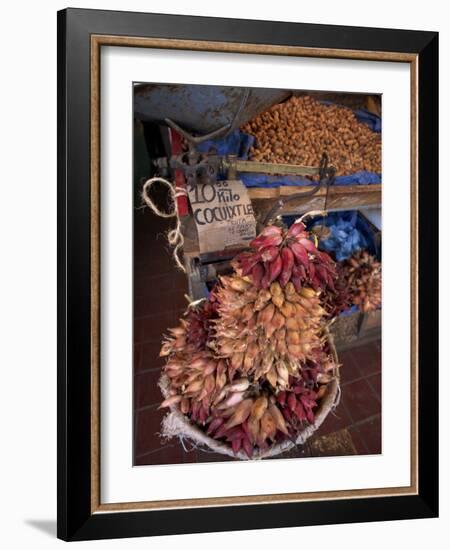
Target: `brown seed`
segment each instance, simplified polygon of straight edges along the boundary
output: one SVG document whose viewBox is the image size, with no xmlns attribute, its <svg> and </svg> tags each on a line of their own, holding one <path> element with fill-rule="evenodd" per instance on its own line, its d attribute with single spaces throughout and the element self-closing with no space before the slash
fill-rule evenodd
<svg viewBox="0 0 450 550">
<path fill-rule="evenodd" d="M 285 289 L 286 296 L 293 295 L 297 294 L 294 286 L 293 283 L 289 281 L 286 285 L 284 291 Z M 289 298 L 288 298 L 289 300 L 291 299 Z"/>
<path fill-rule="evenodd" d="M 244 339 L 241 340 L 239 340 L 234 344 L 233 349 L 233 351 L 236 353 L 244 353 L 247 347 L 247 341 Z"/>
<path fill-rule="evenodd" d="M 215 361 L 212 360 L 207 362 L 202 373 L 203 376 L 206 376 L 211 374 L 215 372 L 216 370 L 217 365 L 216 361 Z"/>
<path fill-rule="evenodd" d="M 164 342 L 162 345 L 159 355 L 160 357 L 164 357 L 170 355 L 172 352 L 172 343 L 170 342 Z"/>
<path fill-rule="evenodd" d="M 193 360 L 190 365 L 192 369 L 203 369 L 207 363 L 208 362 L 206 358 L 198 358 L 194 360 Z"/>
<path fill-rule="evenodd" d="M 224 388 L 223 387 L 214 399 L 212 403 L 214 407 L 215 406 L 221 403 L 226 396 L 228 392 L 226 392 L 228 391 Z"/>
<path fill-rule="evenodd" d="M 291 318 L 286 319 L 286 328 L 290 331 L 295 331 L 299 329 L 299 324 L 297 318 L 293 317 L 289 317 Z"/>
<path fill-rule="evenodd" d="M 271 322 L 267 325 L 265 327 L 265 334 L 267 339 L 270 340 L 274 334 L 276 330 L 276 325 Z"/>
<path fill-rule="evenodd" d="M 272 319 L 272 323 L 276 328 L 277 330 L 282 328 L 285 324 L 286 322 L 286 318 L 278 311 L 276 311 Z"/>
<path fill-rule="evenodd" d="M 237 407 L 234 413 L 231 417 L 226 424 L 226 428 L 227 430 L 233 427 L 243 423 L 248 417 L 252 409 L 253 404 L 253 400 L 249 398 L 241 402 Z"/>
<path fill-rule="evenodd" d="M 259 353 L 259 348 L 257 343 L 255 342 L 250 342 L 247 348 L 247 350 L 246 354 L 253 359 L 256 358 Z"/>
<path fill-rule="evenodd" d="M 251 416 L 257 420 L 261 419 L 268 405 L 268 401 L 266 397 L 264 396 L 259 396 L 253 403 L 251 411 Z"/>
<path fill-rule="evenodd" d="M 197 392 L 201 390 L 203 386 L 203 381 L 201 378 L 193 382 L 188 385 L 185 392 L 186 394 L 191 393 L 191 394 Z"/>
<path fill-rule="evenodd" d="M 295 305 L 288 301 L 284 301 L 283 305 L 280 308 L 281 312 L 286 318 L 290 318 L 296 314 L 296 310 Z"/>
<path fill-rule="evenodd" d="M 302 348 L 300 345 L 296 345 L 292 344 L 290 345 L 288 345 L 288 350 L 291 355 L 296 358 L 300 358 L 303 354 L 302 353 Z"/>
<path fill-rule="evenodd" d="M 242 278 L 237 277 L 233 277 L 229 282 L 230 287 L 234 290 L 241 292 L 245 291 L 250 285 L 250 283 Z"/>
<path fill-rule="evenodd" d="M 248 331 L 252 331 L 256 326 L 257 322 L 257 314 L 255 313 L 249 320 L 247 324 L 247 329 Z"/>
<path fill-rule="evenodd" d="M 277 282 L 273 282 L 270 286 L 270 291 L 272 298 L 272 299 L 277 296 L 281 296 L 283 293 L 283 291 L 279 283 Z"/>
<path fill-rule="evenodd" d="M 233 353 L 230 360 L 231 365 L 234 370 L 238 370 L 242 365 L 244 357 L 244 353 Z"/>
<path fill-rule="evenodd" d="M 274 359 L 272 350 L 268 348 L 267 348 L 264 353 L 264 354 L 262 358 L 262 365 L 261 363 L 262 372 L 265 373 L 271 368 Z"/>
<path fill-rule="evenodd" d="M 272 302 L 276 307 L 280 308 L 283 306 L 285 299 L 283 294 L 280 294 L 272 297 Z"/>
<path fill-rule="evenodd" d="M 271 303 L 270 303 L 262 310 L 260 312 L 258 316 L 258 324 L 265 326 L 266 326 L 270 323 L 275 312 L 275 306 Z"/>
<path fill-rule="evenodd" d="M 289 330 L 286 337 L 286 340 L 288 344 L 299 344 L 301 340 L 299 332 L 294 330 Z"/>
<path fill-rule="evenodd" d="M 215 387 L 215 377 L 211 374 L 207 375 L 204 382 L 204 387 L 208 394 L 212 393 Z"/>
<path fill-rule="evenodd" d="M 188 375 L 186 375 L 186 383 L 189 384 L 190 384 L 196 380 L 202 380 L 203 378 L 202 374 L 196 371 L 194 371 L 194 372 Z"/>
<path fill-rule="evenodd" d="M 309 315 L 306 309 L 300 303 L 296 303 L 295 305 L 297 316 L 302 317 L 308 317 Z"/>
<path fill-rule="evenodd" d="M 242 366 L 242 372 L 244 373 L 248 373 L 252 368 L 254 364 L 254 358 L 248 353 L 246 353 L 244 357 L 244 360 Z"/>
<path fill-rule="evenodd" d="M 217 367 L 216 376 L 216 388 L 220 389 L 224 387 L 226 383 L 226 363 L 222 360 L 220 360 Z"/>
<path fill-rule="evenodd" d="M 220 354 L 223 356 L 229 356 L 233 354 L 235 350 L 234 351 L 234 347 L 233 342 L 228 340 L 222 339 L 219 344 Z"/>
<path fill-rule="evenodd" d="M 269 410 L 274 421 L 277 429 L 279 430 L 286 435 L 289 435 L 289 433 L 283 416 L 281 412 L 276 405 L 272 403 L 269 407 Z"/>
<path fill-rule="evenodd" d="M 287 345 L 285 340 L 277 340 L 276 350 L 280 356 L 282 356 L 286 355 L 288 351 L 287 349 Z"/>
<path fill-rule="evenodd" d="M 267 372 L 266 377 L 269 383 L 275 388 L 277 384 L 278 375 L 276 369 L 273 365 L 272 368 Z"/>
<path fill-rule="evenodd" d="M 316 396 L 316 400 L 318 400 L 322 399 L 325 394 L 327 390 L 327 385 L 324 385 L 320 386 L 317 392 Z"/>
<path fill-rule="evenodd" d="M 261 420 L 261 436 L 265 439 L 274 439 L 276 432 L 277 426 L 275 421 L 272 415 L 269 410 L 266 410 Z"/>
<path fill-rule="evenodd" d="M 182 327 L 176 327 L 174 328 L 169 328 L 168 330 L 172 335 L 176 337 L 185 335 L 186 333 L 185 329 Z"/>
<path fill-rule="evenodd" d="M 185 398 L 183 398 L 180 403 L 180 410 L 182 414 L 186 414 L 189 412 L 190 406 L 189 399 Z"/>
<path fill-rule="evenodd" d="M 161 408 L 170 407 L 180 402 L 183 396 L 179 395 L 175 395 L 167 398 L 160 404 L 158 408 L 161 409 Z"/>
<path fill-rule="evenodd" d="M 255 311 L 259 311 L 264 308 L 266 304 L 271 298 L 271 294 L 269 290 L 265 289 L 261 289 L 258 294 L 258 295 L 254 304 L 254 309 Z"/>
<path fill-rule="evenodd" d="M 249 432 L 251 437 L 251 441 L 252 443 L 256 443 L 258 436 L 260 432 L 260 420 L 251 414 L 247 421 L 248 429 Z"/>
<path fill-rule="evenodd" d="M 250 320 L 254 313 L 254 308 L 252 303 L 249 303 L 243 308 L 241 317 L 242 321 L 246 322 L 249 320 Z"/>
<path fill-rule="evenodd" d="M 287 386 L 289 382 L 289 372 L 284 362 L 280 361 L 277 364 L 276 368 L 278 376 L 278 382 L 282 381 L 280 385 Z"/>
</svg>

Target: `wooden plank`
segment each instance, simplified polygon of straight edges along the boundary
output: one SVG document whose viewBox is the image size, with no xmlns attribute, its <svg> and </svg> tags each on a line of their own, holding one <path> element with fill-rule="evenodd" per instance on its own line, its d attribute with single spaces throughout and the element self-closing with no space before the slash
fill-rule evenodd
<svg viewBox="0 0 450 550">
<path fill-rule="evenodd" d="M 315 186 L 279 186 L 281 187 L 270 188 L 258 187 L 248 188 L 248 192 L 251 199 L 277 199 L 286 196 L 286 197 L 294 195 L 300 192 L 305 192 L 313 190 Z M 350 196 L 356 194 L 376 194 L 381 196 L 381 184 L 373 184 L 371 185 L 350 185 L 332 186 L 329 190 L 329 196 L 336 195 L 341 196 L 345 195 Z M 317 196 L 324 196 L 326 192 L 326 188 L 322 188 L 318 193 Z"/>
<path fill-rule="evenodd" d="M 239 173 L 250 173 L 254 172 L 259 173 L 263 173 L 271 175 L 290 175 L 299 176 L 304 175 L 308 176 L 317 175 L 319 172 L 319 168 L 301 165 L 281 163 L 277 163 L 254 161 L 236 159 L 231 161 L 227 160 L 223 161 L 224 168 L 234 168 Z"/>
<path fill-rule="evenodd" d="M 365 185 L 343 186 L 331 187 L 326 198 L 326 189 L 321 189 L 316 195 L 303 198 L 294 199 L 287 203 L 282 210 L 283 214 L 300 213 L 311 210 L 324 209 L 332 210 L 355 209 L 370 206 L 381 206 L 381 184 L 379 185 Z M 255 209 L 261 217 L 272 207 L 276 200 L 291 197 L 299 192 L 299 188 L 288 186 L 276 188 L 253 188 L 249 189 L 249 194 Z M 312 190 L 312 186 L 302 187 L 301 191 Z"/>
<path fill-rule="evenodd" d="M 381 184 L 342 186 L 330 187 L 327 202 L 327 210 L 349 210 L 372 206 L 381 206 Z M 249 193 L 258 221 L 263 220 L 266 214 L 272 207 L 277 199 L 291 196 L 301 191 L 311 190 L 312 186 L 299 187 L 291 186 L 283 186 L 276 188 L 248 188 Z M 295 199 L 287 203 L 282 210 L 282 214 L 300 214 L 308 211 L 325 209 L 326 189 L 321 189 L 316 195 L 304 198 Z M 191 259 L 199 256 L 198 239 L 195 224 L 190 216 L 183 219 L 183 233 L 185 238 L 184 249 L 184 255 Z"/>
</svg>

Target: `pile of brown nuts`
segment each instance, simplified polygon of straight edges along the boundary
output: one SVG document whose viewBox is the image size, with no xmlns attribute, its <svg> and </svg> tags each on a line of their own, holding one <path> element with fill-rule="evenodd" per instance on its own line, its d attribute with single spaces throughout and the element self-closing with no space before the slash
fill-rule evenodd
<svg viewBox="0 0 450 550">
<path fill-rule="evenodd" d="M 323 153 L 327 153 L 331 164 L 335 166 L 337 175 L 348 175 L 362 170 L 370 172 L 381 173 L 381 134 L 374 132 L 365 124 L 358 121 L 351 109 L 333 104 L 323 104 L 309 96 L 293 97 L 285 102 L 274 106 L 257 116 L 242 127 L 242 131 L 255 136 L 256 141 L 250 152 L 250 159 L 254 161 L 295 164 L 309 166 L 318 166 Z"/>
</svg>

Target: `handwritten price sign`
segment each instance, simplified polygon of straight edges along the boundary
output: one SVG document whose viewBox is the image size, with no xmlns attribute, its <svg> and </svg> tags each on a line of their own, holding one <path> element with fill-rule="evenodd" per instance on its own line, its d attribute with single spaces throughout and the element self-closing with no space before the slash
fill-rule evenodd
<svg viewBox="0 0 450 550">
<path fill-rule="evenodd" d="M 211 252 L 222 250 L 228 247 L 244 246 L 255 237 L 256 225 L 253 209 L 245 187 L 241 181 L 234 180 L 203 184 L 197 184 L 188 189 L 188 193 L 199 237 L 200 253 Z"/>
</svg>

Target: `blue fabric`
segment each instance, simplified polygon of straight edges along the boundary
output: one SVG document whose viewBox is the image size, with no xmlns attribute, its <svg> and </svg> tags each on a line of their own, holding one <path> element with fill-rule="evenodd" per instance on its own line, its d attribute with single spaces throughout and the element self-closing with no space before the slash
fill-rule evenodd
<svg viewBox="0 0 450 550">
<path fill-rule="evenodd" d="M 370 127 L 372 131 L 379 133 L 381 132 L 381 117 L 364 109 L 359 109 L 354 111 L 355 115 L 359 121 L 366 124 Z"/>
<path fill-rule="evenodd" d="M 248 160 L 249 151 L 255 141 L 255 137 L 236 129 L 225 137 L 206 141 L 197 146 L 197 151 L 205 153 L 215 150 L 220 156 L 231 155 L 236 155 L 238 159 Z M 274 188 L 282 186 L 302 186 L 311 185 L 311 181 L 306 178 L 297 176 L 273 176 L 257 173 L 243 173 L 238 175 L 246 187 L 263 187 Z M 381 184 L 381 175 L 376 173 L 360 171 L 349 175 L 339 176 L 335 177 L 335 185 L 356 185 Z M 381 132 L 381 118 L 365 110 L 361 109 L 354 112 L 358 120 L 367 124 L 374 132 Z M 333 102 L 327 101 L 321 101 L 325 104 L 330 104 Z M 222 179 L 226 176 L 222 175 Z"/>
<path fill-rule="evenodd" d="M 248 157 L 249 151 L 255 140 L 254 136 L 241 132 L 237 129 L 232 132 L 223 138 L 208 140 L 200 144 L 196 147 L 197 151 L 204 153 L 210 152 L 210 150 L 215 149 L 218 154 L 223 156 L 228 155 L 236 155 L 240 159 L 247 159 Z"/>
<path fill-rule="evenodd" d="M 356 305 L 354 305 L 340 313 L 339 316 L 342 317 L 346 317 L 355 313 L 359 311 L 359 307 Z"/>
<path fill-rule="evenodd" d="M 356 251 L 367 247 L 368 243 L 364 236 L 355 226 L 355 222 L 352 220 L 346 220 L 341 218 L 332 223 L 326 223 L 331 232 L 330 236 L 326 239 L 321 239 L 319 246 L 321 249 L 329 253 L 333 252 L 337 261 L 341 261 L 346 259 L 353 255 Z"/>
<path fill-rule="evenodd" d="M 369 126 L 372 131 L 379 133 L 381 132 L 381 117 L 365 109 L 357 109 L 353 111 L 358 121 L 364 123 Z M 335 104 L 334 102 L 327 100 L 323 100 L 319 102 L 326 105 L 331 105 Z"/>
<path fill-rule="evenodd" d="M 335 179 L 335 185 L 358 185 L 381 184 L 381 175 L 376 173 L 364 171 L 359 171 L 350 175 L 338 176 Z"/>
<path fill-rule="evenodd" d="M 377 252 L 372 230 L 367 222 L 359 212 L 355 210 L 350 211 L 332 212 L 327 216 L 315 218 L 310 222 L 309 227 L 320 224 L 326 226 L 331 230 L 331 234 L 328 239 L 321 239 L 319 242 L 319 248 L 331 254 L 337 261 L 341 261 L 345 260 L 361 249 L 366 249 L 372 254 L 376 256 Z"/>
<path fill-rule="evenodd" d="M 360 249 L 366 249 L 371 254 L 380 259 L 380 252 L 377 248 L 372 229 L 366 219 L 356 210 L 349 210 L 347 211 L 330 212 L 327 216 L 319 216 L 311 219 L 307 217 L 306 224 L 309 230 L 316 225 L 323 225 L 331 229 L 331 236 L 327 239 L 321 239 L 319 242 L 319 248 L 327 252 L 338 261 L 342 261 L 348 258 Z M 283 221 L 289 227 L 295 220 L 298 216 L 283 216 Z"/>
<path fill-rule="evenodd" d="M 243 182 L 246 187 L 266 187 L 271 188 L 283 186 L 305 186 L 312 185 L 312 181 L 300 176 L 275 176 L 258 173 L 240 173 L 239 177 Z M 377 184 L 381 183 L 381 175 L 374 173 L 361 171 L 350 175 L 341 176 L 335 177 L 335 185 L 360 185 Z"/>
<path fill-rule="evenodd" d="M 381 252 L 377 247 L 372 229 L 366 219 L 357 211 L 346 211 L 332 212 L 323 217 L 321 216 L 304 220 L 309 230 L 315 225 L 325 225 L 331 229 L 331 236 L 327 239 L 321 239 L 319 242 L 319 249 L 326 251 L 338 261 L 342 261 L 346 259 L 359 249 L 367 249 L 369 253 L 375 256 L 380 260 Z M 359 307 L 355 305 L 340 313 L 340 317 L 346 317 L 359 311 Z M 283 216 L 283 221 L 289 227 L 295 220 L 298 216 Z"/>
<path fill-rule="evenodd" d="M 247 187 L 268 187 L 293 186 L 306 186 L 312 184 L 311 180 L 307 180 L 306 178 L 299 176 L 275 176 L 259 173 L 240 173 L 239 178 L 244 184 Z"/>
</svg>

